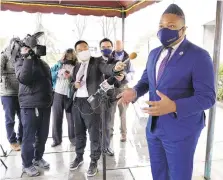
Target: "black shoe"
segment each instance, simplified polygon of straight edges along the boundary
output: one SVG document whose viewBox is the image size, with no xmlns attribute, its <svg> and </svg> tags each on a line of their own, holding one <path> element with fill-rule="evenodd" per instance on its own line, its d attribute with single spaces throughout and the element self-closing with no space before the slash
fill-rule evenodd
<svg viewBox="0 0 223 180">
<path fill-rule="evenodd" d="M 87 172 L 87 176 L 90 177 L 92 177 L 96 175 L 98 171 L 97 166 L 97 161 L 92 160 L 90 164 L 89 168 Z"/>
<path fill-rule="evenodd" d="M 114 152 L 111 148 L 107 148 L 105 151 L 106 155 L 110 156 L 114 156 Z"/>
<path fill-rule="evenodd" d="M 76 157 L 76 159 L 72 162 L 70 164 L 70 170 L 75 170 L 79 168 L 79 165 L 80 167 L 83 163 L 83 157 Z"/>
<path fill-rule="evenodd" d="M 58 143 L 54 142 L 51 144 L 51 147 L 55 147 L 61 144 L 62 143 Z"/>
</svg>

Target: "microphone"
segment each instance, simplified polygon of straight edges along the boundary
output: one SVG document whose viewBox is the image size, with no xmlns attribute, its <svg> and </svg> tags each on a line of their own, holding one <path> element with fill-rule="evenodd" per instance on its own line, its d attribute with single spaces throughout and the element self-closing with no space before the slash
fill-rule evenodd
<svg viewBox="0 0 223 180">
<path fill-rule="evenodd" d="M 130 57 L 123 62 L 124 64 L 125 62 L 125 64 L 129 62 L 130 60 L 134 60 L 137 56 L 137 53 L 133 52 L 128 56 Z"/>
<path fill-rule="evenodd" d="M 93 102 L 95 100 L 96 96 L 101 96 L 105 95 L 107 91 L 114 88 L 114 83 L 116 82 L 116 78 L 112 76 L 110 77 L 106 80 L 101 83 L 100 86 L 100 87 L 95 94 L 91 95 L 87 100 L 89 103 Z"/>
<path fill-rule="evenodd" d="M 127 64 L 130 60 L 134 60 L 137 56 L 137 53 L 133 52 L 129 55 L 129 58 L 124 61 L 122 61 L 122 63 Z M 117 72 L 114 73 L 114 76 L 119 76 L 123 71 L 124 70 Z"/>
<path fill-rule="evenodd" d="M 83 80 L 84 76 L 85 75 L 82 75 L 79 81 L 80 82 Z"/>
</svg>

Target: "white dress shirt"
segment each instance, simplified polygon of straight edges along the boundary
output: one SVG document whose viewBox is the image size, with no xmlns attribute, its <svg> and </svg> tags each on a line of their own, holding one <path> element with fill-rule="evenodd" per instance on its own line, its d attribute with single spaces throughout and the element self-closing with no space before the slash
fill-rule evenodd
<svg viewBox="0 0 223 180">
<path fill-rule="evenodd" d="M 156 64 L 156 80 L 157 80 L 159 68 L 162 62 L 162 61 L 168 53 L 168 49 L 163 49 Z M 172 59 L 171 58 L 177 49 L 183 41 L 184 39 L 177 44 L 171 47 L 173 48 L 169 59 L 168 61 Z"/>
<path fill-rule="evenodd" d="M 77 89 L 75 98 L 76 97 L 81 97 L 81 98 L 85 97 L 89 97 L 89 93 L 88 93 L 86 81 L 87 77 L 87 73 L 89 62 L 90 61 L 84 62 L 85 64 L 86 62 L 86 65 L 84 73 L 84 77 L 81 83 L 81 87 L 78 89 Z M 80 70 L 82 65 L 83 67 L 83 63 L 82 63 L 80 67 Z"/>
</svg>

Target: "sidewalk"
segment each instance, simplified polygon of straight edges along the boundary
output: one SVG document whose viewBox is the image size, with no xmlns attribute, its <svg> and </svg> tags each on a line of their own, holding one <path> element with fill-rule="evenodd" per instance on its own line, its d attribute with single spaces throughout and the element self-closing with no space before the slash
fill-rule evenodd
<svg viewBox="0 0 223 180">
<path fill-rule="evenodd" d="M 112 144 L 116 156 L 107 158 L 107 180 L 153 180 L 150 171 L 150 162 L 148 156 L 147 144 L 145 134 L 146 118 L 139 120 L 135 113 L 135 108 L 131 105 L 127 111 L 128 123 L 128 139 L 126 143 L 120 143 L 119 127 L 120 123 L 118 117 L 116 117 L 115 126 L 115 134 L 113 138 Z M 30 178 L 23 174 L 21 170 L 21 160 L 20 153 L 8 151 L 10 155 L 6 158 L 2 158 L 8 167 L 7 172 L 0 163 L 0 179 L 3 180 L 9 179 L 16 180 L 84 180 L 88 179 L 95 180 L 102 180 L 102 161 L 99 162 L 99 172 L 95 178 L 87 178 L 86 174 L 85 174 L 88 168 L 90 160 L 89 155 L 90 153 L 89 142 L 87 143 L 87 147 L 85 155 L 85 164 L 77 171 L 69 171 L 69 164 L 75 157 L 74 147 L 70 145 L 67 135 L 67 125 L 65 120 L 64 123 L 64 136 L 62 145 L 52 149 L 50 146 L 52 142 L 51 133 L 51 128 L 50 133 L 46 146 L 46 149 L 44 157 L 51 165 L 50 170 L 41 172 L 41 176 L 34 178 Z M 222 180 L 223 178 L 223 128 L 223 109 L 217 107 L 216 123 L 215 130 L 215 138 L 212 168 L 212 180 Z M 194 175 L 193 180 L 201 180 L 204 173 L 204 168 L 207 127 L 203 131 L 196 151 L 194 165 Z M 0 143 L 4 143 L 4 147 L 8 147 L 6 137 L 3 133 L 5 132 L 4 127 L 4 121 L 3 112 L 0 106 L 0 117 L 1 121 L 0 126 L 0 135 L 1 133 Z"/>
</svg>

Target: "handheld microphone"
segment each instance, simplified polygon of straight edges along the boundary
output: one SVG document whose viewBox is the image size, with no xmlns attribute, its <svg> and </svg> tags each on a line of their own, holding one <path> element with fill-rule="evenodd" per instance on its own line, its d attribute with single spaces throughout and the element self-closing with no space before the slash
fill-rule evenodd
<svg viewBox="0 0 223 180">
<path fill-rule="evenodd" d="M 124 64 L 125 62 L 125 64 L 129 62 L 130 60 L 134 60 L 137 56 L 137 53 L 133 52 L 128 56 L 130 57 L 123 62 Z"/>
<path fill-rule="evenodd" d="M 84 76 L 85 75 L 82 75 L 79 81 L 80 82 L 83 80 Z"/>
<path fill-rule="evenodd" d="M 87 100 L 89 103 L 93 102 L 95 100 L 96 96 L 101 96 L 105 95 L 107 91 L 114 88 L 114 83 L 116 82 L 116 78 L 112 76 L 110 77 L 106 80 L 101 83 L 100 86 L 100 87 L 95 94 L 91 95 Z"/>
<path fill-rule="evenodd" d="M 137 56 L 137 53 L 133 52 L 129 55 L 129 58 L 122 62 L 125 64 L 127 64 L 130 60 L 134 60 Z M 123 71 L 124 70 L 117 72 L 113 73 L 116 75 L 114 76 L 119 76 Z"/>
</svg>

